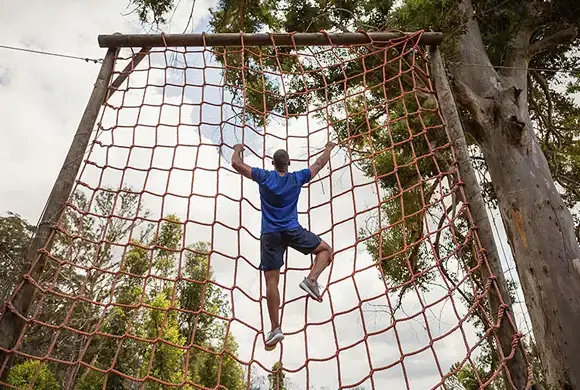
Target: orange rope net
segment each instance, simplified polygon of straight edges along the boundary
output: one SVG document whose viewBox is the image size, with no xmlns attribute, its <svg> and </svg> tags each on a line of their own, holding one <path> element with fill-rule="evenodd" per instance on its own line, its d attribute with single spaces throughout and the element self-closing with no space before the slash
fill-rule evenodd
<svg viewBox="0 0 580 390">
<path fill-rule="evenodd" d="M 0 363 L 1 383 L 8 388 L 125 389 L 182 387 L 192 389 L 311 389 L 460 388 L 460 373 L 471 373 L 472 386 L 483 388 L 493 383 L 513 388 L 507 366 L 514 353 L 498 350 L 497 325 L 507 315 L 515 348 L 521 339 L 506 305 L 490 307 L 488 295 L 499 293 L 465 199 L 453 150 L 436 101 L 425 52 L 419 45 L 420 32 L 392 41 L 355 46 L 291 47 L 164 48 L 152 50 L 104 105 L 74 191 L 60 219 L 55 221 L 53 245 L 42 250 L 48 261 L 40 278 L 32 281 L 38 290 L 29 312 L 17 314 L 26 320 L 15 345 L 1 349 L 9 358 Z M 270 169 L 272 151 L 284 147 L 291 156 L 291 169 L 298 170 L 314 162 L 330 138 L 340 143 L 328 166 L 304 188 L 299 203 L 300 223 L 332 245 L 336 257 L 322 276 L 324 303 L 313 302 L 297 287 L 311 265 L 311 258 L 288 250 L 281 278 L 281 322 L 286 338 L 273 352 L 264 351 L 264 337 L 269 325 L 259 261 L 260 210 L 257 185 L 235 173 L 229 164 L 233 144 L 244 143 L 246 164 Z M 134 53 L 122 53 L 116 60 L 117 76 Z M 495 357 L 493 363 L 481 363 L 485 355 Z M 14 287 L 14 298 L 24 282 Z M 11 297 L 4 307 L 13 309 Z"/>
</svg>

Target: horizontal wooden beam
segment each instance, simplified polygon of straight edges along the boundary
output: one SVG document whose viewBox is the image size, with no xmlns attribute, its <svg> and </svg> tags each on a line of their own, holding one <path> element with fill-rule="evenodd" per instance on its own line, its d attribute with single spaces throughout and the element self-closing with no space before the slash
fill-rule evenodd
<svg viewBox="0 0 580 390">
<path fill-rule="evenodd" d="M 100 47 L 109 48 L 138 47 L 167 47 L 242 46 L 242 40 L 244 46 L 270 46 L 274 43 L 278 46 L 318 46 L 368 44 L 372 42 L 383 43 L 410 35 L 415 33 L 377 32 L 367 33 L 297 33 L 291 34 L 285 33 L 269 34 L 265 33 L 253 34 L 228 33 L 206 34 L 134 34 L 126 35 L 122 34 L 98 35 L 98 42 Z M 441 43 L 444 35 L 440 32 L 426 32 L 421 35 L 419 45 L 437 45 Z"/>
</svg>

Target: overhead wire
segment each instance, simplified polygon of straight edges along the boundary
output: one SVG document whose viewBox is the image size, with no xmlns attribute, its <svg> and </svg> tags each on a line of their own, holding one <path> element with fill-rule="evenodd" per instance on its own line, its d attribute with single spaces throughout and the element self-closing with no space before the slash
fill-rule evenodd
<svg viewBox="0 0 580 390">
<path fill-rule="evenodd" d="M 103 59 L 101 58 L 94 58 L 84 57 L 59 53 L 44 51 L 12 46 L 6 45 L 0 45 L 0 48 L 11 50 L 24 52 L 44 55 L 70 59 L 82 60 L 86 62 L 92 62 L 96 64 L 98 63 L 102 63 Z"/>
<path fill-rule="evenodd" d="M 550 69 L 550 68 L 518 67 L 514 67 L 498 65 L 490 65 L 470 63 L 454 62 L 450 62 L 450 64 L 455 65 L 478 68 L 486 68 L 490 67 L 496 69 L 507 69 L 531 71 L 553 72 L 555 73 L 559 72 L 572 74 L 575 73 L 580 73 L 580 71 L 574 69 L 556 68 Z M 0 48 L 11 50 L 24 52 L 57 57 L 70 59 L 81 60 L 85 62 L 102 63 L 103 58 L 94 58 L 71 55 L 61 53 L 30 49 L 0 44 Z"/>
<path fill-rule="evenodd" d="M 549 72 L 558 73 L 556 72 L 571 73 L 580 73 L 580 71 L 575 69 L 571 69 L 557 68 L 553 69 L 547 68 L 521 67 L 506 66 L 498 65 L 490 65 L 469 63 L 455 62 L 449 62 L 450 64 L 455 65 L 470 67 L 479 68 L 488 68 L 490 67 L 496 69 L 508 69 L 517 70 L 532 71 Z"/>
</svg>

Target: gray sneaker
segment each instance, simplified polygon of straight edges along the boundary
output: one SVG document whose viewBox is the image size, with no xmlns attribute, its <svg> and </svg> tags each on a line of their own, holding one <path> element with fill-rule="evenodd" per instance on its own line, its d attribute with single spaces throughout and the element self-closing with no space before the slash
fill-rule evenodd
<svg viewBox="0 0 580 390">
<path fill-rule="evenodd" d="M 299 287 L 308 293 L 310 297 L 319 302 L 322 302 L 319 285 L 315 282 L 312 282 L 306 278 L 304 278 L 304 279 L 299 285 Z"/>
<path fill-rule="evenodd" d="M 266 350 L 273 350 L 278 342 L 282 341 L 284 339 L 284 335 L 280 327 L 279 327 L 274 330 L 269 332 L 268 334 L 265 342 Z"/>
</svg>

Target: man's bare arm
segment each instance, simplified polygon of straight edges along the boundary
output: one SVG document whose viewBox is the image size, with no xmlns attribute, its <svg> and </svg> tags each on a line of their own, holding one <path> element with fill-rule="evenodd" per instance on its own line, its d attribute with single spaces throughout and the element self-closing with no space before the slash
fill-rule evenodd
<svg viewBox="0 0 580 390">
<path fill-rule="evenodd" d="M 252 179 L 251 171 L 251 167 L 244 163 L 241 154 L 243 150 L 243 146 L 240 144 L 236 144 L 234 147 L 234 151 L 232 157 L 232 167 L 239 173 L 245 177 Z"/>
<path fill-rule="evenodd" d="M 319 156 L 315 162 L 309 167 L 311 174 L 311 178 L 312 180 L 327 163 L 328 163 L 332 149 L 337 145 L 331 141 L 326 144 L 324 152 Z"/>
</svg>

